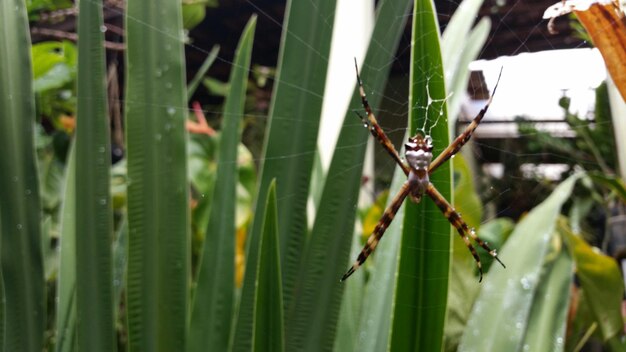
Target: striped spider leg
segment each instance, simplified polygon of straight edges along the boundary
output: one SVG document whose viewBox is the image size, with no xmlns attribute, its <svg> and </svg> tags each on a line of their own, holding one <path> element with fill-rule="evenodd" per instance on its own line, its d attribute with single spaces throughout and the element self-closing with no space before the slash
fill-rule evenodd
<svg viewBox="0 0 626 352">
<path fill-rule="evenodd" d="M 480 273 L 479 282 L 482 281 L 483 274 L 481 261 L 474 247 L 470 241 L 470 237 L 504 267 L 505 267 L 498 257 L 496 250 L 492 250 L 487 244 L 477 236 L 474 230 L 469 228 L 460 215 L 446 200 L 429 180 L 429 175 L 445 162 L 455 155 L 469 140 L 472 134 L 484 116 L 491 102 L 491 97 L 467 128 L 431 163 L 433 146 L 431 137 L 418 132 L 415 136 L 409 138 L 405 145 L 406 164 L 400 157 L 397 151 L 378 123 L 367 100 L 360 77 L 357 64 L 355 59 L 356 75 L 363 106 L 367 114 L 367 120 L 362 118 L 373 136 L 377 139 L 399 165 L 408 178 L 383 214 L 352 267 L 342 276 L 341 281 L 345 280 L 360 267 L 375 249 L 387 228 L 407 196 L 415 203 L 419 203 L 424 194 L 429 196 L 448 220 L 457 230 L 475 260 Z M 498 82 L 493 90 L 495 94 Z"/>
</svg>

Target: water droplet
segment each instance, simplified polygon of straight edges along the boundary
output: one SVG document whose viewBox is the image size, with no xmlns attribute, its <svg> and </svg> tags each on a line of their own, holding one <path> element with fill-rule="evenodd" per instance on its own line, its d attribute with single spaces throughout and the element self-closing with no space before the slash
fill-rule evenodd
<svg viewBox="0 0 626 352">
<path fill-rule="evenodd" d="M 523 327 L 523 323 L 521 322 L 517 322 L 515 325 L 516 328 L 518 329 L 522 329 Z"/>
<path fill-rule="evenodd" d="M 452 159 L 454 159 L 456 155 L 452 155 L 451 158 Z"/>
<path fill-rule="evenodd" d="M 98 149 L 98 152 L 103 153 L 107 150 L 106 149 L 104 146 L 100 146 Z"/>
<path fill-rule="evenodd" d="M 104 33 L 107 31 L 107 27 L 105 25 L 101 25 L 103 26 L 100 26 L 100 30 L 103 34 Z"/>
<path fill-rule="evenodd" d="M 173 107 L 168 107 L 167 110 L 167 114 L 170 115 L 174 115 L 176 113 L 176 109 Z"/>
<path fill-rule="evenodd" d="M 529 351 L 530 349 L 530 345 L 528 344 L 524 344 L 523 349 L 525 351 Z"/>
<path fill-rule="evenodd" d="M 23 227 L 22 224 L 17 224 L 16 226 L 18 231 L 20 231 L 22 228 Z"/>
<path fill-rule="evenodd" d="M 103 198 L 99 200 L 100 205 L 106 205 L 107 203 L 107 199 L 105 198 Z"/>
<path fill-rule="evenodd" d="M 155 137 L 156 140 L 159 141 L 162 139 L 162 135 L 160 134 L 156 134 Z"/>
<path fill-rule="evenodd" d="M 368 124 L 366 123 L 364 123 L 364 127 L 367 128 L 368 126 Z"/>
<path fill-rule="evenodd" d="M 171 89 L 172 87 L 172 83 L 168 82 L 165 84 L 166 89 Z"/>
<path fill-rule="evenodd" d="M 562 346 L 564 341 L 562 337 L 557 337 L 555 342 L 557 346 L 557 347 L 561 347 Z"/>
<path fill-rule="evenodd" d="M 26 195 L 29 195 L 33 192 L 29 189 L 26 189 L 25 192 Z"/>
<path fill-rule="evenodd" d="M 530 280 L 526 277 L 523 277 L 520 281 L 521 284 L 523 289 L 528 290 L 532 287 Z"/>
<path fill-rule="evenodd" d="M 161 77 L 162 75 L 162 71 L 159 69 L 158 68 L 155 72 L 155 76 L 157 77 Z"/>
</svg>

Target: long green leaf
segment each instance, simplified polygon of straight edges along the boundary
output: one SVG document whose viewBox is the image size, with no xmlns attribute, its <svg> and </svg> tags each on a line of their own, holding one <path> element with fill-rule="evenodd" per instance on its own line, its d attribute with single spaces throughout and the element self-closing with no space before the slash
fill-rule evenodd
<svg viewBox="0 0 626 352">
<path fill-rule="evenodd" d="M 55 347 L 57 352 L 70 352 L 75 350 L 76 344 L 76 223 L 76 179 L 75 166 L 76 162 L 75 147 L 75 143 L 70 149 L 67 160 L 66 173 L 62 210 L 62 218 L 60 236 L 60 258 L 59 271 L 57 285 L 57 295 L 56 324 L 57 330 Z"/>
<path fill-rule="evenodd" d="M 216 59 L 220 49 L 219 45 L 215 45 L 211 50 L 203 63 L 192 80 L 190 82 L 187 87 L 187 95 L 190 100 L 195 92 L 198 86 L 204 77 L 206 73 L 210 68 Z"/>
<path fill-rule="evenodd" d="M 217 160 L 218 166 L 216 181 L 209 221 L 204 244 L 192 310 L 188 351 L 225 351 L 229 344 L 233 311 L 235 272 L 235 246 L 236 230 L 235 226 L 236 188 L 238 183 L 237 152 L 240 139 L 241 123 L 246 95 L 246 91 L 256 20 L 256 16 L 252 16 L 242 34 L 235 56 L 230 77 L 229 91 L 225 101 L 220 144 Z"/>
<path fill-rule="evenodd" d="M 576 235 L 564 224 L 559 223 L 560 229 L 576 263 L 576 273 L 583 291 L 586 297 L 586 301 L 593 316 L 598 324 L 603 340 L 608 340 L 623 333 L 624 322 L 620 310 L 624 289 L 621 273 L 615 261 L 610 257 L 597 253 L 581 238 Z"/>
<path fill-rule="evenodd" d="M 259 261 L 257 267 L 257 281 L 255 299 L 254 347 L 252 351 L 282 352 L 284 348 L 283 304 L 278 236 L 278 219 L 276 195 L 276 184 L 273 180 L 269 187 L 265 210 L 265 216 L 259 249 Z"/>
<path fill-rule="evenodd" d="M 445 318 L 451 245 L 451 227 L 449 223 L 430 199 L 425 199 L 418 205 L 410 203 L 406 205 L 403 233 L 398 270 L 397 286 L 395 295 L 393 323 L 390 348 L 394 351 L 441 351 Z M 439 41 L 439 28 L 435 15 L 432 0 L 416 0 L 414 6 L 412 37 L 411 67 L 409 93 L 409 134 L 417 133 L 419 129 L 432 137 L 435 151 L 442 151 L 449 142 L 445 102 L 446 95 Z M 444 164 L 430 179 L 444 197 L 450 200 L 451 192 L 451 170 L 449 164 Z"/>
<path fill-rule="evenodd" d="M 78 78 L 77 93 L 78 101 L 75 149 L 76 157 L 76 195 L 76 233 L 81 234 L 75 238 L 76 252 L 76 303 L 78 348 L 82 351 L 114 351 L 116 347 L 111 258 L 112 218 L 112 208 L 110 200 L 110 140 L 105 71 L 104 35 L 100 29 L 103 24 L 102 13 L 102 1 L 83 1 L 79 3 L 78 31 L 80 39 L 78 43 Z"/>
<path fill-rule="evenodd" d="M 189 249 L 189 215 L 185 129 L 186 105 L 181 9 L 181 1 L 161 0 L 152 1 L 128 0 L 127 4 L 126 21 L 127 56 L 126 103 L 125 107 L 128 167 L 128 204 L 129 250 L 127 284 L 128 340 L 131 351 L 185 351 L 188 319 Z"/>
<path fill-rule="evenodd" d="M 373 257 L 375 267 L 367 286 L 367 290 L 364 298 L 362 315 L 359 323 L 358 338 L 354 351 L 373 352 L 388 350 L 393 308 L 393 300 L 396 282 L 395 274 L 398 260 L 398 253 L 402 236 L 402 230 L 404 223 L 405 206 L 401 206 L 385 234 L 385 240 L 380 242 Z M 406 176 L 400 168 L 396 168 L 393 180 L 390 189 L 390 194 L 396 194 L 406 180 Z"/>
<path fill-rule="evenodd" d="M 529 314 L 526 334 L 522 348 L 531 351 L 563 351 L 565 344 L 565 334 L 572 282 L 573 262 L 572 258 L 566 249 L 562 245 L 563 241 L 559 236 L 552 241 L 553 245 L 546 257 L 541 279 L 537 288 L 536 296 Z"/>
<path fill-rule="evenodd" d="M 342 296 L 344 288 L 339 279 L 354 258 L 348 257 L 354 227 L 355 207 L 358 197 L 362 168 L 354 165 L 362 166 L 368 135 L 367 130 L 358 126 L 353 111 L 362 109 L 361 99 L 355 84 L 350 107 L 344 118 L 344 122 L 331 163 L 310 238 L 304 250 L 304 257 L 293 294 L 292 304 L 286 308 L 287 350 L 302 348 L 311 351 L 332 350 Z M 383 2 L 377 13 L 377 20 L 371 45 L 367 52 L 361 72 L 362 79 L 367 82 L 368 90 L 383 91 L 385 82 L 390 69 L 388 63 L 396 49 L 405 23 L 397 18 L 405 18 L 411 1 L 403 0 Z M 371 103 L 378 105 L 381 99 L 380 95 L 372 98 Z"/>
<path fill-rule="evenodd" d="M 575 183 L 582 175 L 572 176 L 560 184 L 546 200 L 536 207 L 518 224 L 502 249 L 500 256 L 507 265 L 506 269 L 496 266 L 491 268 L 467 323 L 468 328 L 462 338 L 458 351 L 516 351 L 522 348 L 524 335 L 528 327 L 528 319 L 540 285 L 540 280 L 550 243 L 556 228 L 556 224 L 562 205 L 569 199 Z"/>
<path fill-rule="evenodd" d="M 0 151 L 0 199 L 1 277 L 3 281 L 3 295 L 0 321 L 4 323 L 0 344 L 6 351 L 41 351 L 43 347 L 43 339 L 45 315 L 44 299 L 44 278 L 41 246 L 40 199 L 33 139 L 33 127 L 35 120 L 35 102 L 33 94 L 30 49 L 31 45 L 25 3 L 21 0 L 5 0 L 0 3 Z"/>
<path fill-rule="evenodd" d="M 258 259 L 258 249 L 256 245 L 259 240 L 264 207 L 263 203 L 270 181 L 275 178 L 277 183 L 278 210 L 281 215 L 278 226 L 285 307 L 287 311 L 293 297 L 293 289 L 299 267 L 307 229 L 306 210 L 309 186 L 313 164 L 326 75 L 335 5 L 335 0 L 327 1 L 318 0 L 306 1 L 289 0 L 287 4 L 277 71 L 263 156 L 263 162 L 252 227 L 249 233 L 246 263 L 254 265 Z M 252 315 L 253 299 L 251 287 L 255 281 L 255 270 L 246 269 L 234 340 L 236 351 L 250 350 L 252 342 Z"/>
</svg>

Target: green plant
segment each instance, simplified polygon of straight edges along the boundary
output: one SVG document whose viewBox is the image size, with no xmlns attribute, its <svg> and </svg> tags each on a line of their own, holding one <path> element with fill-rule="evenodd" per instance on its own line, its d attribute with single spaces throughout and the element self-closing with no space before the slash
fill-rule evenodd
<svg viewBox="0 0 626 352">
<path fill-rule="evenodd" d="M 346 112 L 339 140 L 328 174 L 316 174 L 320 188 L 312 190 L 318 208 L 310 229 L 305 209 L 311 192 L 317 137 L 335 4 L 327 1 L 289 1 L 258 185 L 252 190 L 255 173 L 237 165 L 241 123 L 254 29 L 254 18 L 244 31 L 228 84 L 221 132 L 210 141 L 190 140 L 185 130 L 187 93 L 193 92 L 203 74 L 185 87 L 181 3 L 162 0 L 156 3 L 128 0 L 126 18 L 126 71 L 125 109 L 127 158 L 109 171 L 100 1 L 81 2 L 77 75 L 77 129 L 65 171 L 65 189 L 56 191 L 62 207 L 57 238 L 49 235 L 51 224 L 40 222 L 33 142 L 34 101 L 29 67 L 21 64 L 28 56 L 27 44 L 26 12 L 20 0 L 0 7 L 4 32 L 0 35 L 2 48 L 22 48 L 2 51 L 0 90 L 6 148 L 0 159 L 6 170 L 21 170 L 16 182 L 12 175 L 0 177 L 3 195 L 0 206 L 2 230 L 2 270 L 5 299 L 4 350 L 54 348 L 60 351 L 87 350 L 114 350 L 117 344 L 133 350 L 288 350 L 377 349 L 410 350 L 442 349 L 446 311 L 452 230 L 445 218 L 428 216 L 437 212 L 431 202 L 403 207 L 377 252 L 374 264 L 342 285 L 338 280 L 350 262 L 349 249 L 362 245 L 352 235 L 368 130 L 356 128 L 351 111 Z M 409 132 L 426 127 L 440 149 L 449 143 L 446 120 L 446 96 L 438 28 L 431 0 L 388 0 L 379 3 L 373 37 L 360 73 L 368 88 L 381 92 L 412 4 L 414 43 L 412 50 Z M 38 248 L 43 239 L 58 238 L 63 252 L 58 267 L 56 325 L 44 343 L 44 284 L 42 256 Z M 246 227 L 247 219 L 236 221 L 237 188 L 244 187 L 247 201 L 255 195 L 254 218 L 248 228 L 246 270 L 241 289 L 235 285 L 235 235 Z M 65 62 L 53 65 L 64 73 L 50 89 L 73 89 L 72 46 L 64 42 Z M 431 179 L 446 197 L 451 196 L 452 172 L 445 166 Z M 191 213 L 189 183 L 205 199 Z M 465 53 L 459 58 L 446 56 L 456 73 L 472 55 Z M 198 268 L 195 280 L 192 274 L 191 243 L 197 245 Z M 362 108 L 357 90 L 353 92 L 350 110 Z M 473 49 L 486 27 L 481 24 L 470 44 Z M 58 260 L 46 246 L 45 262 Z M 216 50 L 206 61 L 205 72 L 217 54 Z M 397 190 L 401 179 L 398 175 L 391 188 Z M 470 20 L 455 30 L 467 30 Z M 17 309 L 27 309 L 35 314 L 23 314 Z M 370 100 L 376 108 L 380 96 Z M 13 16 L 16 5 L 21 16 Z"/>
</svg>

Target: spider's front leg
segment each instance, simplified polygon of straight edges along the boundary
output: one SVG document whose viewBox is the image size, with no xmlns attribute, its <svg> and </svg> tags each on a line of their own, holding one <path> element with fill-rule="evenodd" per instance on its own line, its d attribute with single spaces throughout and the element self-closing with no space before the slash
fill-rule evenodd
<svg viewBox="0 0 626 352">
<path fill-rule="evenodd" d="M 428 172 L 431 173 L 457 153 L 470 139 L 472 135 L 484 117 L 489 107 L 496 92 L 499 81 L 503 70 L 501 68 L 496 84 L 490 97 L 485 105 L 460 135 L 456 137 L 454 141 L 444 150 L 437 157 L 431 164 Z"/>
<path fill-rule="evenodd" d="M 469 240 L 468 235 L 480 246 L 484 249 L 497 261 L 504 267 L 506 266 L 499 259 L 495 249 L 492 250 L 489 246 L 476 235 L 474 230 L 469 228 L 460 215 L 445 199 L 432 184 L 429 184 L 425 192 L 434 202 L 451 224 L 455 227 L 467 246 L 477 264 L 480 276 L 478 282 L 482 281 L 483 274 L 481 261 L 475 249 Z"/>
<path fill-rule="evenodd" d="M 397 151 L 391 142 L 378 123 L 376 118 L 368 102 L 359 73 L 358 66 L 355 57 L 355 65 L 357 81 L 359 88 L 359 92 L 363 107 L 367 114 L 366 118 L 357 113 L 368 129 L 374 138 L 376 138 L 383 147 L 403 170 L 406 175 L 408 175 L 410 170 L 408 166 L 400 157 Z"/>
</svg>

